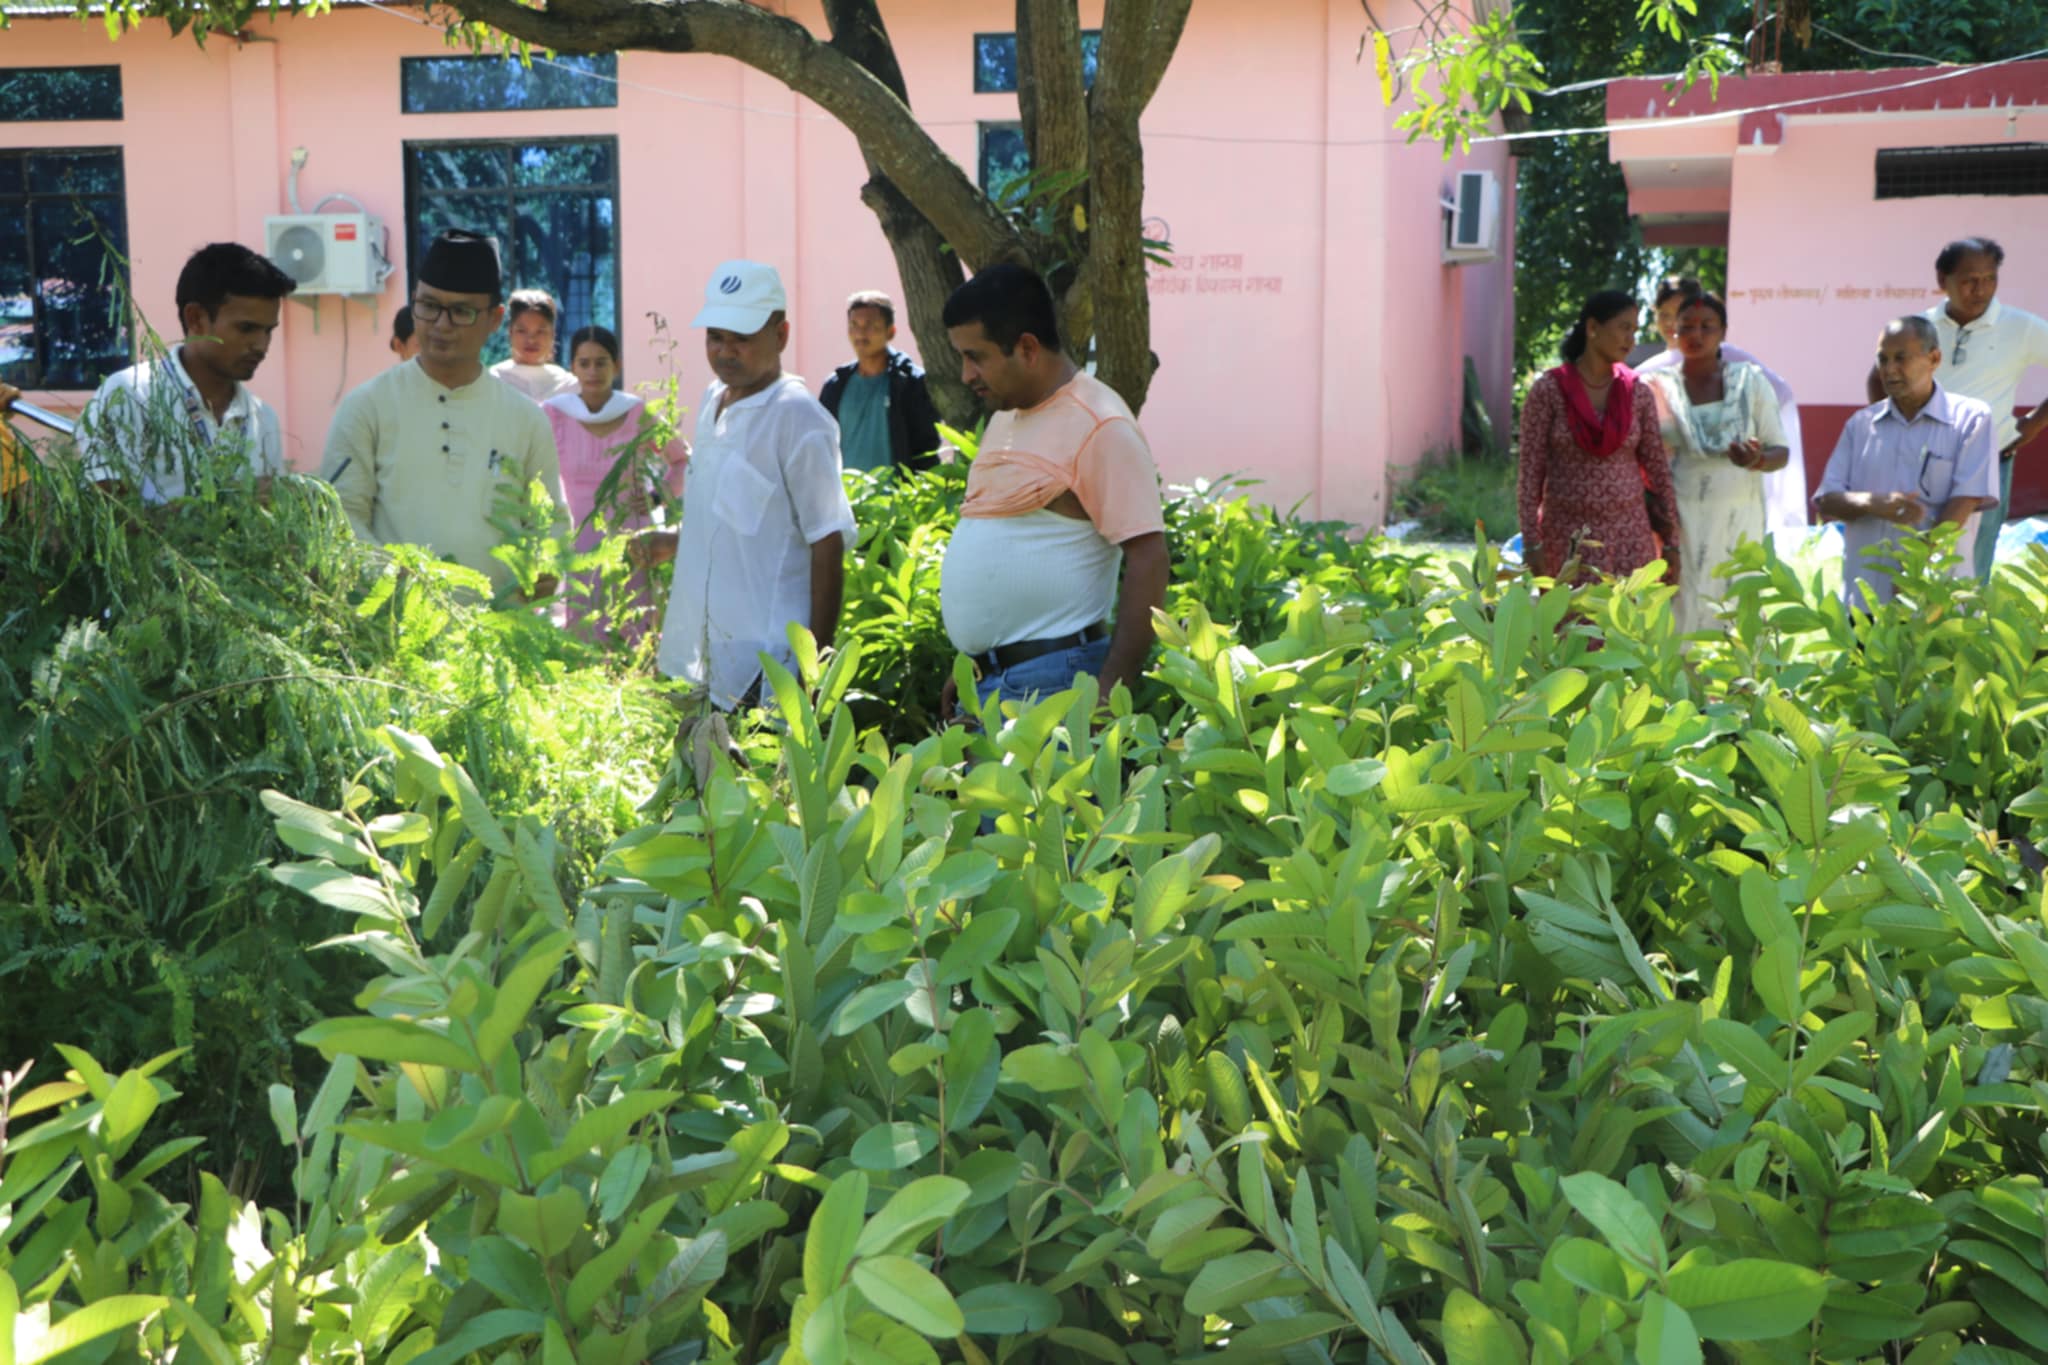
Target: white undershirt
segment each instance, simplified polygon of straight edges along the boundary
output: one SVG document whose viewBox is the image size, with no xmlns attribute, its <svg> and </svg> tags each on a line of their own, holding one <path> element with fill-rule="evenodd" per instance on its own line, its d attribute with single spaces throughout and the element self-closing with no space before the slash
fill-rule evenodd
<svg viewBox="0 0 2048 1365">
<path fill-rule="evenodd" d="M 1113 607 L 1122 551 L 1104 539 L 1090 521 L 1040 509 L 1015 517 L 961 517 L 941 566 L 941 605 L 943 620 L 954 646 L 963 653 L 980 654 L 997 646 L 1070 635 L 1105 621 Z"/>
</svg>

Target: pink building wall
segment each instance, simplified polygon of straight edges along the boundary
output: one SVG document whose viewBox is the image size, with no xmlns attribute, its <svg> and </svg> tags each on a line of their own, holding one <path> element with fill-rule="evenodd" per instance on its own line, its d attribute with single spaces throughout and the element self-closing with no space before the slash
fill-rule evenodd
<svg viewBox="0 0 2048 1365">
<path fill-rule="evenodd" d="M 844 356 L 843 297 L 858 288 L 897 286 L 891 256 L 858 191 L 864 175 L 852 135 L 782 85 L 727 58 L 621 53 L 617 109 L 400 115 L 400 56 L 447 53 L 439 32 L 377 10 L 342 8 L 324 17 L 258 21 L 245 43 L 216 38 L 203 49 L 153 24 L 110 45 L 101 28 L 65 19 L 18 19 L 6 38 L 8 65 L 121 64 L 126 117 L 118 123 L 5 124 L 0 146 L 122 146 L 135 294 L 155 327 L 171 328 L 174 276 L 193 247 L 227 237 L 262 246 L 264 216 L 282 211 L 291 149 L 308 149 L 300 202 L 346 191 L 391 226 L 398 270 L 377 299 L 288 303 L 284 328 L 254 387 L 280 410 L 293 462 L 314 467 L 338 396 L 389 362 L 384 340 L 405 288 L 403 143 L 445 139 L 596 135 L 618 138 L 622 335 L 629 383 L 653 380 L 672 364 L 691 403 L 707 379 L 699 336 L 686 328 L 714 263 L 742 254 L 777 263 L 792 294 L 792 370 L 818 384 Z M 1406 145 L 1358 53 L 1361 13 L 1338 0 L 1283 6 L 1197 6 L 1180 51 L 1146 117 L 1148 213 L 1170 225 L 1177 267 L 1154 280 L 1152 327 L 1162 366 L 1141 419 L 1170 482 L 1241 471 L 1263 481 L 1262 497 L 1319 515 L 1376 525 L 1384 516 L 1390 475 L 1458 439 L 1463 356 L 1476 356 L 1485 396 L 1505 430 L 1512 347 L 1512 172 L 1498 146 L 1449 164 L 1431 147 Z M 1012 28 L 1015 10 L 995 0 L 902 0 L 887 14 L 915 108 L 942 146 L 972 171 L 980 121 L 1016 118 L 1015 95 L 972 93 L 972 35 Z M 1441 200 L 1458 165 L 1492 168 L 1503 180 L 1503 257 L 1485 265 L 1443 267 Z M 787 11 L 822 33 L 817 0 L 797 0 Z M 653 314 L 666 319 L 674 349 L 663 349 Z M 1085 25 L 1100 23 L 1097 0 L 1082 7 Z M 42 395 L 74 408 L 81 395 Z"/>
<path fill-rule="evenodd" d="M 1865 96 L 1860 90 L 1926 80 L 1928 69 L 1793 75 L 1724 82 L 1718 104 L 1701 89 L 1668 106 L 1657 82 L 1625 81 L 1610 89 L 1609 118 L 1632 120 L 1610 134 L 1610 154 L 1629 174 L 1632 211 L 1648 216 L 1697 214 L 1701 221 L 1664 229 L 1667 241 L 1711 240 L 1719 221 L 1729 253 L 1730 338 L 1764 358 L 1791 383 L 1800 401 L 1808 464 L 1817 476 L 1849 415 L 1866 404 L 1864 385 L 1880 331 L 1889 319 L 1940 303 L 1933 261 L 1944 244 L 1962 236 L 1989 236 L 2007 248 L 1998 297 L 2009 305 L 2048 317 L 2048 195 L 1954 195 L 1877 199 L 1874 164 L 1878 150 L 2048 141 L 2048 63 L 2034 62 Z M 2037 443 L 2015 469 L 2015 506 L 2023 512 L 2048 506 L 2048 462 Z M 1708 123 L 1665 125 L 1662 119 L 1818 96 L 1838 93 L 1838 99 Z M 2048 397 L 2048 369 L 2024 377 L 2019 398 L 2026 407 Z"/>
</svg>

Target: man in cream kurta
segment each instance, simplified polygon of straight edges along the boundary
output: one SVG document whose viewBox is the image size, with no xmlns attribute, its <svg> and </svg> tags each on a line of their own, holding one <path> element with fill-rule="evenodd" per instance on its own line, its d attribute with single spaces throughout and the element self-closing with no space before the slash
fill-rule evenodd
<svg viewBox="0 0 2048 1365">
<path fill-rule="evenodd" d="M 505 535 L 490 522 L 499 499 L 539 478 L 555 498 L 559 521 L 566 527 L 557 451 L 546 416 L 529 398 L 485 373 L 462 387 L 447 388 L 426 373 L 417 359 L 393 367 L 349 394 L 335 415 L 326 446 L 326 468 L 358 535 L 381 543 L 414 543 L 490 576 L 497 589 L 510 584 L 510 569 L 491 555 Z"/>
<path fill-rule="evenodd" d="M 525 396 L 483 371 L 481 349 L 502 315 L 495 247 L 469 233 L 447 232 L 429 249 L 411 305 L 422 345 L 420 355 L 373 378 L 343 399 L 329 432 L 322 473 L 336 488 L 357 534 L 378 543 L 414 543 L 488 575 L 497 590 L 513 586 L 511 570 L 491 554 L 506 538 L 491 521 L 507 494 L 522 499 L 531 480 L 539 479 L 555 501 L 557 532 L 566 532 L 569 521 L 552 431 L 542 411 Z M 553 592 L 554 583 L 536 584 L 536 596 Z"/>
</svg>

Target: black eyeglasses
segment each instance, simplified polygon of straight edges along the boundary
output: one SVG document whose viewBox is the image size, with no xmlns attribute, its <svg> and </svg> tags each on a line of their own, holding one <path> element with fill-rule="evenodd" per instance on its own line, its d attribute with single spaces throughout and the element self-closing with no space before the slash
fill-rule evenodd
<svg viewBox="0 0 2048 1365">
<path fill-rule="evenodd" d="M 487 310 L 472 305 L 460 304 L 446 304 L 433 300 L 416 298 L 411 301 L 411 308 L 414 319 L 421 323 L 431 323 L 440 319 L 444 314 L 457 326 L 469 326 L 475 324 Z"/>
</svg>

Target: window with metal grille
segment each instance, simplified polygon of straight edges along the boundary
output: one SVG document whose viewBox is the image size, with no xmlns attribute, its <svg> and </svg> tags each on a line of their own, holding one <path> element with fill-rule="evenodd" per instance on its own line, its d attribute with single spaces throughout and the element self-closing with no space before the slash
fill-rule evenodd
<svg viewBox="0 0 2048 1365">
<path fill-rule="evenodd" d="M 2007 196 L 2048 195 L 2048 142 L 1881 149 L 1876 152 L 1876 199 L 1944 196 L 1983 195 Z"/>
<path fill-rule="evenodd" d="M 558 346 L 580 327 L 594 323 L 618 331 L 620 308 L 617 141 L 607 137 L 406 143 L 405 152 L 409 261 L 415 271 L 437 233 L 451 227 L 490 235 L 499 244 L 506 290 L 543 287 L 558 303 Z M 508 357 L 510 344 L 502 327 L 486 344 L 485 364 Z"/>
<path fill-rule="evenodd" d="M 119 276 L 127 254 L 123 154 L 117 149 L 0 150 L 0 380 L 24 389 L 93 389 L 106 375 L 130 362 L 130 337 L 123 304 L 127 289 Z"/>
</svg>

